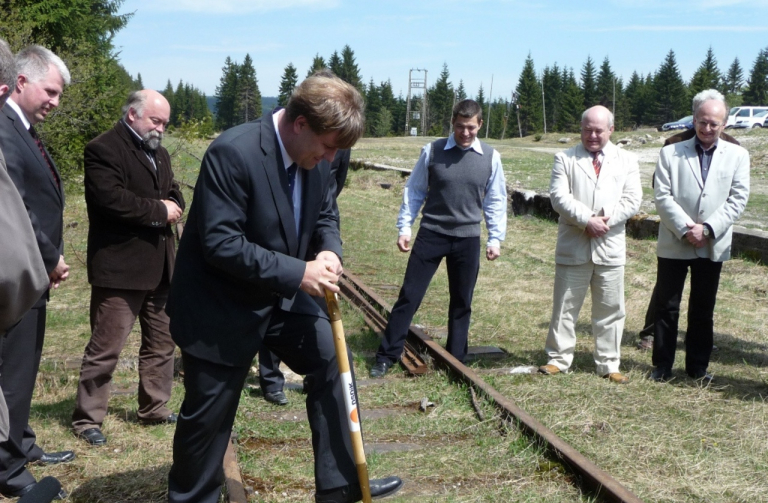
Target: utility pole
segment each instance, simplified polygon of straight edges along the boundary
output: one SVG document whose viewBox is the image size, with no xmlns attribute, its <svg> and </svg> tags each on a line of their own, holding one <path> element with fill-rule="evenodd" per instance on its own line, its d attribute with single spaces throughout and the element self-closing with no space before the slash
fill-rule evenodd
<svg viewBox="0 0 768 503">
<path fill-rule="evenodd" d="M 519 97 L 517 93 L 513 91 L 512 96 L 514 105 L 516 110 L 519 133 L 519 137 L 522 138 L 522 133 L 520 120 L 519 113 L 519 108 L 518 99 Z"/>
<path fill-rule="evenodd" d="M 544 134 L 548 133 L 547 132 L 546 115 L 545 101 L 544 84 L 544 73 L 542 72 L 541 82 L 542 96 L 543 121 L 544 129 Z"/>
<path fill-rule="evenodd" d="M 493 73 L 492 76 L 488 100 L 488 114 L 486 126 L 486 133 L 485 138 L 487 139 L 489 134 L 491 114 L 492 100 Z"/>
<path fill-rule="evenodd" d="M 418 117 L 412 117 L 419 119 L 419 123 L 421 128 L 420 132 L 422 136 L 426 134 L 427 114 L 427 69 L 416 69 L 409 70 L 408 95 L 406 109 L 405 132 L 406 136 L 410 135 L 411 129 L 411 119 L 412 121 L 411 111 L 412 89 L 418 89 L 422 91 L 421 107 L 419 112 L 413 112 L 414 116 L 418 113 Z M 423 73 L 423 77 L 420 76 L 414 77 L 412 72 L 419 72 Z"/>
</svg>

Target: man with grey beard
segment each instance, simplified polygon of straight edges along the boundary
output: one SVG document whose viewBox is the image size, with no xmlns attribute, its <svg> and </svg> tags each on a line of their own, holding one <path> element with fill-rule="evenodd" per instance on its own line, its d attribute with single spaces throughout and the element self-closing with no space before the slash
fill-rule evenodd
<svg viewBox="0 0 768 503">
<path fill-rule="evenodd" d="M 160 144 L 171 113 L 168 101 L 155 90 L 144 90 L 131 93 L 124 108 L 124 116 L 113 128 L 90 142 L 85 149 L 85 192 L 89 221 L 87 260 L 88 279 L 92 286 L 90 317 L 92 334 L 83 357 L 72 426 L 76 435 L 92 445 L 104 445 L 107 439 L 101 429 L 107 410 L 111 378 L 126 340 L 138 316 L 141 327 L 141 344 L 138 360 L 139 383 L 137 419 L 142 424 L 175 423 L 178 416 L 166 407 L 172 388 L 174 344 L 170 336 L 165 306 L 175 259 L 175 243 L 172 225 L 181 217 L 185 203 L 171 169 L 170 155 Z"/>
</svg>

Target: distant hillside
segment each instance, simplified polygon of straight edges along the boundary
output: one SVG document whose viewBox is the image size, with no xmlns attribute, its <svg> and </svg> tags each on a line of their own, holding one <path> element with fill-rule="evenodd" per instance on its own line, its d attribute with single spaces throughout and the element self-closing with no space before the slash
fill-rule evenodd
<svg viewBox="0 0 768 503">
<path fill-rule="evenodd" d="M 277 97 L 262 97 L 262 109 L 265 110 L 271 109 L 277 106 Z M 215 117 L 216 111 L 216 96 L 207 96 L 206 98 L 208 107 L 211 112 Z"/>
</svg>

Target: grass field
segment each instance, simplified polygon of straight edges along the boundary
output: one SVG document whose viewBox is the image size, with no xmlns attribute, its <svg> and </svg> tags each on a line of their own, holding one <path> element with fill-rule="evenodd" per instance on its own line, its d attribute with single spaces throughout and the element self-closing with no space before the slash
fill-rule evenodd
<svg viewBox="0 0 768 503">
<path fill-rule="evenodd" d="M 655 277 L 655 241 L 629 240 L 626 273 L 627 320 L 621 365 L 633 381 L 627 386 L 611 385 L 593 374 L 587 301 L 578 326 L 579 338 L 573 374 L 552 377 L 510 374 L 511 367 L 544 364 L 543 346 L 550 314 L 554 266 L 555 224 L 527 217 L 511 218 L 501 257 L 493 263 L 483 262 L 476 292 L 470 344 L 499 346 L 509 353 L 505 360 L 476 365 L 487 380 L 647 502 L 768 502 L 768 423 L 767 268 L 747 261 L 734 259 L 724 266 L 715 319 L 717 351 L 710 367 L 717 379 L 710 388 L 701 388 L 684 376 L 680 366 L 684 356 L 679 350 L 674 381 L 663 386 L 646 379 L 651 356 L 633 349 Z M 407 481 L 401 495 L 386 501 L 401 502 L 588 502 L 594 499 L 579 492 L 567 471 L 499 418 L 484 402 L 485 421 L 479 421 L 471 407 L 468 390 L 437 371 L 421 378 L 408 378 L 398 369 L 376 383 L 366 378 L 378 340 L 355 312 L 343 304 L 344 323 L 358 374 L 371 473 L 375 477 L 398 473 Z M 172 426 L 139 426 L 136 422 L 136 375 L 137 333 L 131 336 L 117 373 L 104 430 L 110 441 L 105 448 L 91 448 L 71 435 L 69 428 L 81 355 L 89 336 L 88 319 L 89 288 L 85 278 L 85 238 L 88 226 L 80 180 L 68 180 L 65 241 L 73 277 L 52 295 L 45 348 L 30 420 L 45 450 L 75 449 L 79 459 L 69 465 L 31 468 L 35 476 L 55 475 L 72 492 L 72 502 L 165 502 L 166 479 L 171 460 Z M 287 391 L 291 403 L 282 409 L 262 401 L 255 376 L 243 394 L 236 424 L 239 460 L 254 502 L 311 501 L 313 491 L 312 454 L 301 392 Z M 405 179 L 394 173 L 354 171 L 339 201 L 345 247 L 345 266 L 391 303 L 395 299 L 408 256 L 397 251 L 395 221 Z M 534 143 L 531 139 L 499 141 L 508 182 L 535 189 L 547 188 L 552 152 L 532 150 L 562 148 L 554 134 Z M 361 140 L 354 157 L 411 168 L 424 138 Z M 415 320 L 439 339 L 445 336 L 447 293 L 445 272 L 441 267 Z M 756 162 L 753 173 L 753 194 L 765 194 L 764 131 L 752 131 L 742 134 Z M 193 186 L 204 143 L 185 144 L 174 160 L 178 180 Z M 177 411 L 183 392 L 178 382 L 170 405 Z M 418 404 L 425 397 L 436 406 L 419 413 Z M 288 374 L 289 382 L 300 382 L 300 377 Z"/>
</svg>

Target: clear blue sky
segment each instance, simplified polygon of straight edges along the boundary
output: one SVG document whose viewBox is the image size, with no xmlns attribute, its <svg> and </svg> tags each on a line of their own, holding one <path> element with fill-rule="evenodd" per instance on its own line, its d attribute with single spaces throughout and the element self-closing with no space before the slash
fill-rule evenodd
<svg viewBox="0 0 768 503">
<path fill-rule="evenodd" d="M 613 71 L 627 83 L 633 71 L 645 74 L 656 71 L 670 49 L 674 50 L 683 79 L 689 80 L 711 46 L 723 73 L 738 56 L 746 80 L 759 50 L 768 46 L 768 0 L 440 0 L 125 0 L 120 13 L 135 13 L 127 25 L 114 39 L 122 64 L 134 77 L 140 72 L 145 86 L 162 90 L 169 78 L 175 87 L 180 79 L 194 85 L 208 95 L 214 95 L 226 56 L 240 63 L 248 52 L 253 59 L 262 96 L 276 96 L 285 65 L 292 62 L 303 80 L 315 53 L 327 58 L 346 44 L 353 48 L 364 82 L 391 80 L 395 93 L 407 91 L 409 68 L 427 68 L 430 86 L 439 75 L 446 62 L 454 85 L 462 79 L 470 96 L 474 96 L 482 82 L 487 98 L 493 74 L 493 97 L 509 95 L 516 85 L 526 56 L 530 53 L 538 71 L 554 64 L 571 67 L 578 73 L 589 55 L 598 67 L 607 55 Z"/>
</svg>

